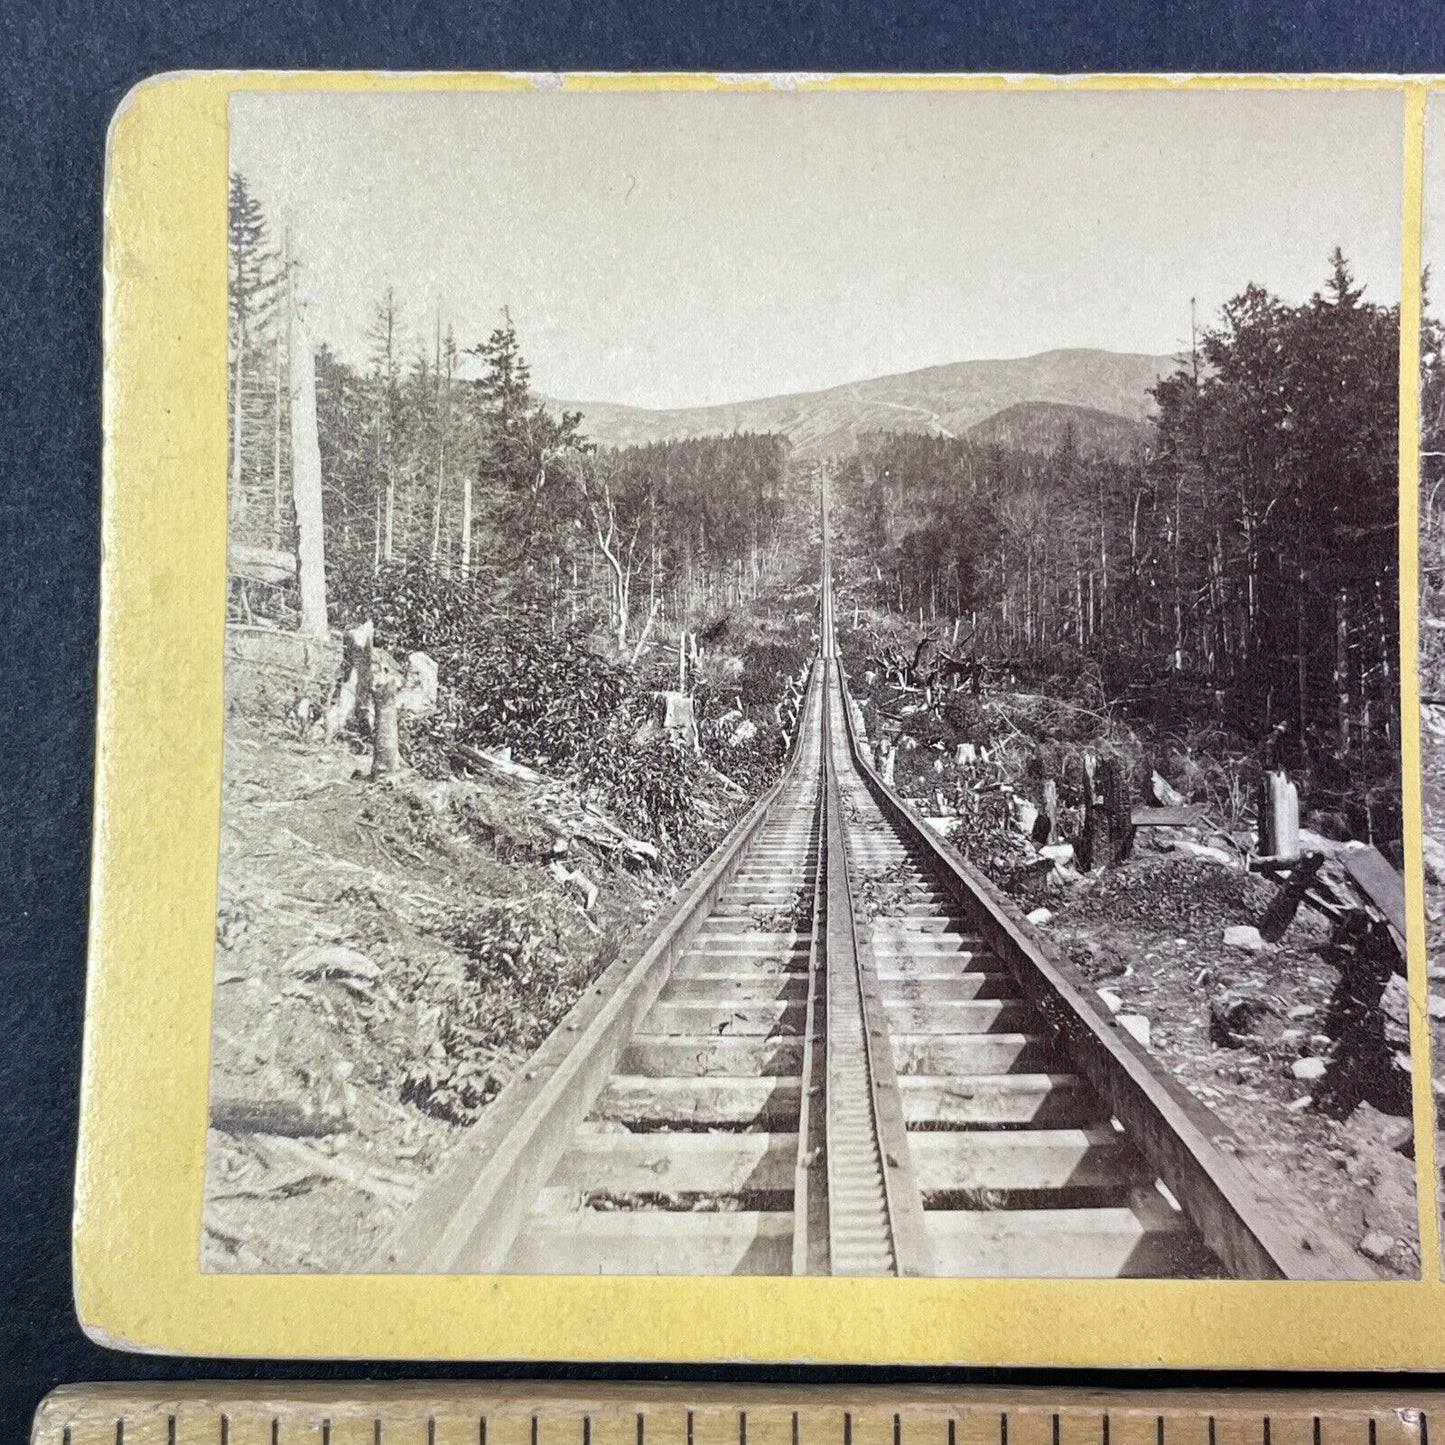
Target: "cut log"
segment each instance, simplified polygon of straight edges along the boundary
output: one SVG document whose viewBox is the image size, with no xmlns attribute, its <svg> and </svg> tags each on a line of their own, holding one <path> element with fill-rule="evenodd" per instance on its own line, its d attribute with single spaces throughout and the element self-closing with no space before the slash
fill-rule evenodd
<svg viewBox="0 0 1445 1445">
<path fill-rule="evenodd" d="M 263 548 L 230 542 L 227 551 L 227 565 L 229 574 L 234 577 L 275 585 L 283 584 L 295 578 L 297 573 L 297 559 L 293 553 L 277 549 Z"/>
</svg>

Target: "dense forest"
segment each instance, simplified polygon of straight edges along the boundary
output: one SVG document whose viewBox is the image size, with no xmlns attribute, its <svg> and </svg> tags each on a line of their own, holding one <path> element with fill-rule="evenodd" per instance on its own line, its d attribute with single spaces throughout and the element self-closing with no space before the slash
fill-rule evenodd
<svg viewBox="0 0 1445 1445">
<path fill-rule="evenodd" d="M 1107 704 L 1165 728 L 1211 721 L 1276 764 L 1306 770 L 1329 791 L 1361 808 L 1367 833 L 1388 838 L 1398 827 L 1399 672 L 1397 451 L 1398 310 L 1367 302 L 1338 252 L 1322 291 L 1292 307 L 1254 285 L 1229 302 L 1182 367 L 1155 388 L 1157 414 L 1147 440 L 1122 454 L 1084 453 L 1070 433 L 1050 451 L 1009 450 L 966 440 L 889 434 L 866 437 L 839 479 L 855 539 L 855 598 L 905 614 L 949 643 L 1039 674 L 1093 668 Z"/>
</svg>

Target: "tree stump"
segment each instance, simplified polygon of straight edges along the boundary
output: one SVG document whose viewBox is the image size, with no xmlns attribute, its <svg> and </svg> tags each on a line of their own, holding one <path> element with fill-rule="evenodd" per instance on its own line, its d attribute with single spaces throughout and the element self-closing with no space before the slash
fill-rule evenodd
<svg viewBox="0 0 1445 1445">
<path fill-rule="evenodd" d="M 1258 812 L 1260 853 L 1264 856 L 1292 860 L 1300 856 L 1298 789 L 1283 771 L 1272 771 L 1266 774 L 1260 789 Z"/>
<path fill-rule="evenodd" d="M 1124 862 L 1132 850 L 1134 829 L 1132 819 L 1132 792 L 1127 772 L 1114 759 L 1100 759 L 1094 766 L 1092 778 L 1086 777 L 1085 814 L 1080 853 L 1083 864 L 1089 870 Z"/>
<path fill-rule="evenodd" d="M 1056 779 L 1046 778 L 1042 785 L 1042 800 L 1040 829 L 1045 846 L 1057 842 L 1058 822 L 1058 792 Z"/>
<path fill-rule="evenodd" d="M 372 621 L 368 620 L 345 632 L 343 639 L 342 679 L 336 699 L 328 710 L 325 731 L 327 742 L 333 739 L 350 723 L 359 708 L 363 716 L 372 699 L 373 651 L 374 628 Z"/>
<path fill-rule="evenodd" d="M 375 678 L 372 688 L 372 696 L 374 711 L 372 781 L 400 772 L 402 764 L 399 748 L 398 713 L 397 702 L 398 679 L 389 673 Z"/>
</svg>

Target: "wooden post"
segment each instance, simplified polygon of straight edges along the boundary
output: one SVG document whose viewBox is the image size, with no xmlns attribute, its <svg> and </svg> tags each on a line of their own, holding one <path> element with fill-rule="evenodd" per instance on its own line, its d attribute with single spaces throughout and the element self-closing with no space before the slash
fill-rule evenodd
<svg viewBox="0 0 1445 1445">
<path fill-rule="evenodd" d="M 323 640 L 328 634 L 323 521 L 322 479 L 317 423 L 314 353 L 308 338 L 293 319 L 291 326 L 291 402 L 292 484 L 297 523 L 300 600 L 300 634 Z"/>
<path fill-rule="evenodd" d="M 397 703 L 398 680 L 389 670 L 373 680 L 372 697 L 374 706 L 372 780 L 377 780 L 400 771 L 402 765 L 399 748 L 398 716 Z"/>
<path fill-rule="evenodd" d="M 1108 821 L 1109 843 L 1109 862 L 1115 864 L 1124 862 L 1130 855 L 1134 838 L 1132 789 L 1128 772 L 1116 759 L 1102 760 L 1097 771 L 1100 792 Z"/>
<path fill-rule="evenodd" d="M 1283 770 L 1268 772 L 1262 786 L 1259 813 L 1259 845 L 1261 855 L 1289 860 L 1299 858 L 1300 852 L 1298 790 Z"/>
</svg>

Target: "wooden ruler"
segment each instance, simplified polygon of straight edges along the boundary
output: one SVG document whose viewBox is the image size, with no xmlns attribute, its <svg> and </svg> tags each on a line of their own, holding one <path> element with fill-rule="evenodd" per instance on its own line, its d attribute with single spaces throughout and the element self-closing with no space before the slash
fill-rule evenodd
<svg viewBox="0 0 1445 1445">
<path fill-rule="evenodd" d="M 157 1384 L 71 1386 L 50 1394 L 36 1415 L 31 1445 L 898 1445 L 1429 1445 L 1428 1412 L 1445 1413 L 1445 1392 L 1394 1387 L 1365 1392 L 1141 1391 L 1049 1388 L 664 1385 L 409 1382 L 308 1384 L 251 1382 L 183 1385 Z"/>
</svg>

